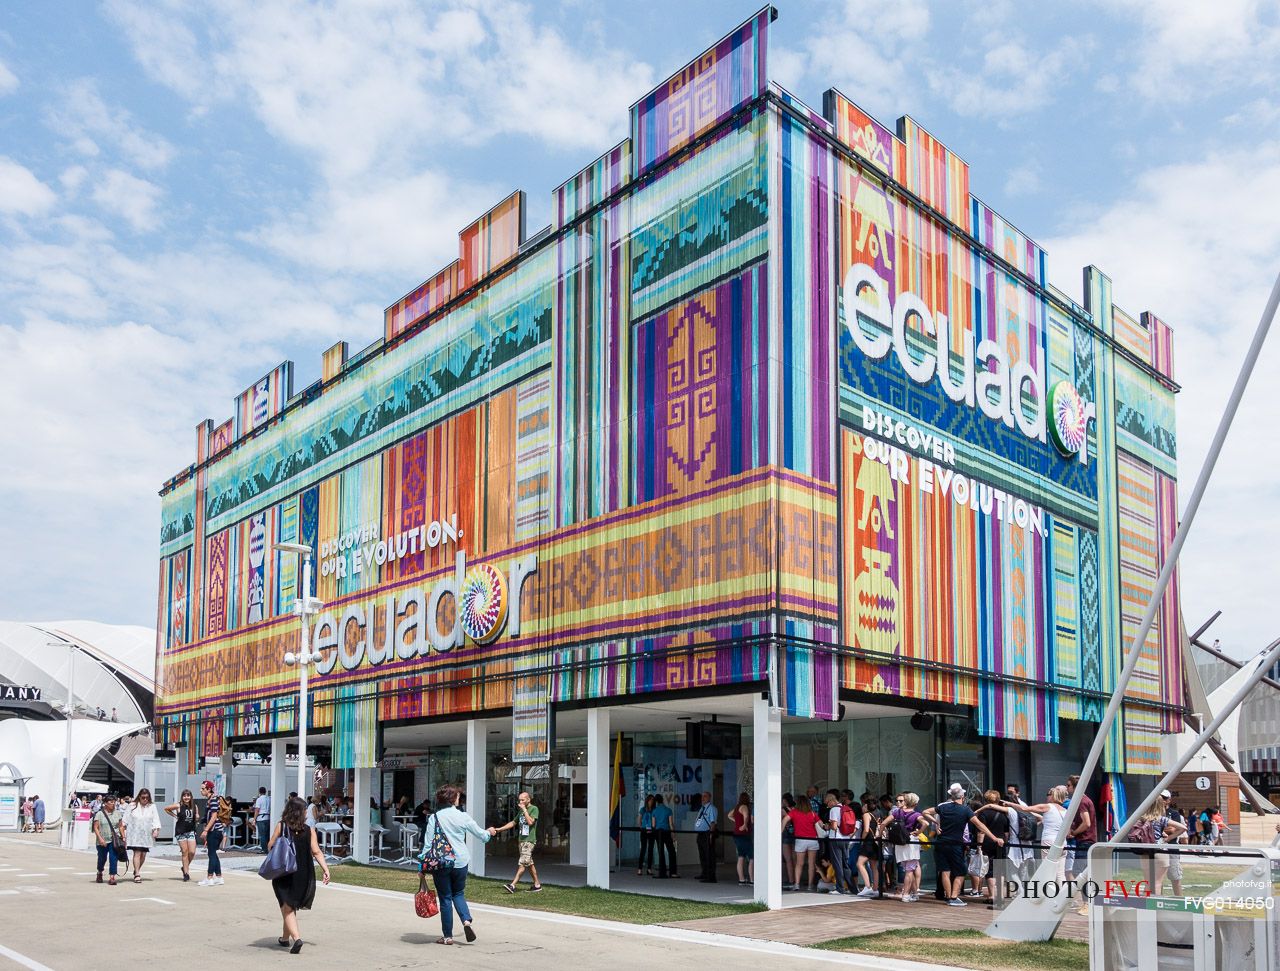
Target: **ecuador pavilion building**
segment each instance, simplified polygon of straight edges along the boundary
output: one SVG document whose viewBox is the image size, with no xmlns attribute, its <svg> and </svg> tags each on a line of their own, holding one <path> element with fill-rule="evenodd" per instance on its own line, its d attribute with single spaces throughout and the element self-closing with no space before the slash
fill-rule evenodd
<svg viewBox="0 0 1280 971">
<path fill-rule="evenodd" d="M 622 824 L 630 825 L 646 792 L 675 801 L 677 829 L 693 829 L 687 807 L 706 788 L 724 808 L 744 789 L 758 804 L 756 898 L 780 903 L 778 800 L 811 784 L 939 797 L 952 780 L 1041 792 L 1079 767 L 1177 525 L 1172 331 L 1153 315 L 1130 316 L 1113 303 L 1110 279 L 1086 267 L 1080 304 L 1047 283 L 1047 253 L 969 191 L 968 164 L 909 116 L 888 129 L 834 88 L 815 111 L 768 78 L 768 7 L 634 103 L 628 137 L 553 192 L 551 225 L 527 234 L 524 193 L 515 192 L 460 232 L 458 259 L 386 309 L 381 336 L 354 355 L 343 342 L 324 351 L 321 380 L 296 391 L 291 361 L 278 365 L 236 399 L 231 419 L 197 426 L 195 462 L 162 486 L 157 719 L 162 741 L 192 773 L 238 746 L 267 745 L 280 766 L 297 730 L 298 673 L 281 659 L 299 645 L 299 564 L 272 544 L 304 543 L 315 558 L 311 736 L 357 803 L 407 794 L 415 803 L 442 781 L 465 781 L 472 814 L 500 822 L 522 788 L 542 807 L 542 859 L 585 865 L 588 882 L 608 887 L 613 764 L 620 763 Z M 1104 761 L 1113 794 L 1158 769 L 1161 734 L 1180 730 L 1185 711 L 1177 583 L 1166 596 Z M 515 846 L 491 843 L 487 863 Z"/>
</svg>

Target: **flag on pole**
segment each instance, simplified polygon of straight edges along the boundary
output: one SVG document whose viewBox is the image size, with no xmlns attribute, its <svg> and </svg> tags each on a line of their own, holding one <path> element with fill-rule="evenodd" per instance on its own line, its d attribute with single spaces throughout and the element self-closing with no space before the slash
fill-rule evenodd
<svg viewBox="0 0 1280 971">
<path fill-rule="evenodd" d="M 621 818 L 621 799 L 625 794 L 625 785 L 622 778 L 621 767 L 623 736 L 619 733 L 616 740 L 611 791 L 611 805 L 610 834 L 615 843 L 620 846 L 622 841 Z"/>
</svg>

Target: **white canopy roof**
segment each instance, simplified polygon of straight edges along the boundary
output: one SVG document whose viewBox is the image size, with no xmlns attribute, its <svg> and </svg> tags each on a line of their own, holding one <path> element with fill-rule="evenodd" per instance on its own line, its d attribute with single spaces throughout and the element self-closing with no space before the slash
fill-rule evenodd
<svg viewBox="0 0 1280 971">
<path fill-rule="evenodd" d="M 125 685 L 130 682 L 149 695 L 154 693 L 155 632 L 145 627 L 100 624 L 92 621 L 68 621 L 44 623 L 0 622 L 0 681 L 42 688 L 44 702 L 62 708 L 66 703 L 73 655 L 75 664 L 74 691 L 76 707 L 91 713 L 100 707 L 108 714 L 115 708 L 120 723 L 145 721 L 144 714 Z"/>
</svg>

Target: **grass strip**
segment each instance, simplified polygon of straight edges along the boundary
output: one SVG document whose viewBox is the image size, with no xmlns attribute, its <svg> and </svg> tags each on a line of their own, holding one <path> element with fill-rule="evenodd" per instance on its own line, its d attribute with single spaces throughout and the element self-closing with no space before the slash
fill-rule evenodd
<svg viewBox="0 0 1280 971">
<path fill-rule="evenodd" d="M 560 913 L 639 924 L 655 924 L 758 912 L 765 909 L 762 905 L 701 902 L 583 887 L 564 887 L 547 884 L 542 892 L 532 892 L 526 878 L 515 894 L 506 893 L 500 880 L 468 876 L 465 893 L 469 902 L 519 909 Z M 337 883 L 395 891 L 411 894 L 418 889 L 417 871 L 344 863 L 331 868 L 331 880 Z M 410 903 L 406 900 L 406 912 L 412 909 Z"/>
<path fill-rule="evenodd" d="M 862 936 L 840 938 L 813 945 L 814 948 L 873 954 L 882 956 L 917 960 L 985 971 L 1077 971 L 1089 965 L 1088 944 L 1080 941 L 1056 939 L 1045 942 L 1011 942 L 992 939 L 975 930 L 946 931 L 923 929 L 903 929 Z"/>
</svg>

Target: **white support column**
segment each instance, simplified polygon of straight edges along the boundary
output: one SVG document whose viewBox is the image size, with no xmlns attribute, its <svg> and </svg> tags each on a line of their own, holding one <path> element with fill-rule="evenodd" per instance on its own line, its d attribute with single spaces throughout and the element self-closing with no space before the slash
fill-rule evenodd
<svg viewBox="0 0 1280 971">
<path fill-rule="evenodd" d="M 830 788 L 843 788 L 848 784 L 843 781 L 844 777 L 843 767 L 839 758 L 837 732 L 844 735 L 843 726 L 828 724 L 828 731 L 825 739 L 827 746 L 827 779 L 826 784 L 818 796 L 825 801 L 826 790 Z"/>
<path fill-rule="evenodd" d="M 606 889 L 610 888 L 610 864 L 614 845 L 609 836 L 611 789 L 610 710 L 605 708 L 590 708 L 587 713 L 587 885 Z"/>
<path fill-rule="evenodd" d="M 234 756 L 231 748 L 227 746 L 224 750 L 220 758 L 220 772 L 224 778 L 225 789 L 223 794 L 232 799 L 234 794 L 232 787 L 234 764 Z"/>
<path fill-rule="evenodd" d="M 755 870 L 754 899 L 773 910 L 782 907 L 782 841 L 781 822 L 782 774 L 782 727 L 780 710 L 771 708 L 767 698 L 758 696 L 753 699 L 753 732 L 754 784 L 753 804 L 756 810 L 754 838 Z"/>
<path fill-rule="evenodd" d="M 271 739 L 270 748 L 271 765 L 269 786 L 271 818 L 273 824 L 280 819 L 288 796 L 287 767 L 287 744 L 284 738 Z"/>
<path fill-rule="evenodd" d="M 371 792 L 372 768 L 358 768 L 353 770 L 353 789 L 352 796 L 353 806 L 352 835 L 352 856 L 359 863 L 368 864 L 370 857 L 370 814 L 369 803 Z"/>
<path fill-rule="evenodd" d="M 228 744 L 220 757 L 220 765 L 218 771 L 221 775 L 223 780 L 223 789 L 221 794 L 234 801 L 233 779 L 234 765 L 234 754 L 232 749 Z M 229 849 L 236 845 L 247 845 L 248 836 L 243 825 L 238 832 L 229 825 L 224 836 L 224 846 Z M 245 816 L 233 813 L 233 820 L 238 819 L 244 824 Z M 252 819 L 251 812 L 248 819 Z"/>
<path fill-rule="evenodd" d="M 171 803 L 177 803 L 184 788 L 187 788 L 187 777 L 186 773 L 187 759 L 187 748 L 178 746 L 175 750 L 175 757 L 172 798 L 167 801 Z"/>
<path fill-rule="evenodd" d="M 486 821 L 487 791 L 486 783 L 487 773 L 487 748 L 489 721 L 481 719 L 472 719 L 467 722 L 466 789 L 466 807 L 468 813 L 482 829 L 489 825 Z M 486 876 L 486 844 L 473 836 L 468 835 L 467 842 L 471 857 L 469 873 L 476 876 Z"/>
</svg>

